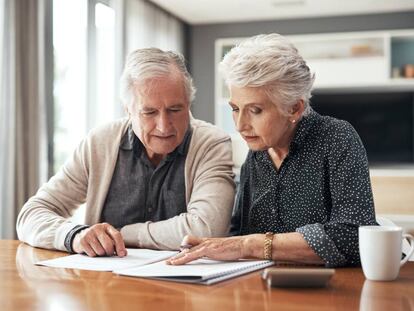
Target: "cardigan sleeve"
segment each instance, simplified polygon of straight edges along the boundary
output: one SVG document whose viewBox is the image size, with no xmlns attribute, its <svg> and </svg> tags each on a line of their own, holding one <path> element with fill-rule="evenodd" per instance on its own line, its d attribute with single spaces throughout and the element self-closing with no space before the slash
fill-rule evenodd
<svg viewBox="0 0 414 311">
<path fill-rule="evenodd" d="M 88 187 L 88 167 L 87 163 L 88 155 L 88 140 L 86 137 L 80 144 L 71 157 L 56 174 L 45 184 L 38 190 L 36 194 L 27 201 L 19 213 L 16 226 L 18 238 L 32 246 L 67 251 L 64 241 L 67 235 L 78 224 L 71 222 L 70 217 L 78 207 L 86 201 L 86 195 Z"/>
<path fill-rule="evenodd" d="M 372 191 L 370 181 L 367 156 L 361 140 L 352 126 L 346 122 L 341 122 L 336 134 L 332 140 L 326 144 L 327 148 L 327 165 L 331 198 L 331 212 L 326 223 L 308 224 L 295 230 L 301 233 L 309 245 L 325 262 L 327 266 L 356 265 L 360 264 L 358 238 L 358 226 L 363 225 L 376 225 Z"/>
</svg>

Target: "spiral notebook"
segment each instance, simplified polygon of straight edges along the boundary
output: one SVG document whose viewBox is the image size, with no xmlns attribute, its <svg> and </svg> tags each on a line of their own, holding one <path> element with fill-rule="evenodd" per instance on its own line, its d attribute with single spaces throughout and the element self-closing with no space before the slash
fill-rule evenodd
<svg viewBox="0 0 414 311">
<path fill-rule="evenodd" d="M 267 267 L 273 265 L 274 261 L 260 260 L 219 261 L 204 259 L 200 259 L 187 264 L 178 266 L 167 265 L 165 261 L 158 262 L 143 266 L 124 269 L 114 270 L 113 272 L 120 275 L 135 277 L 147 278 L 198 284 L 209 285 Z"/>
</svg>

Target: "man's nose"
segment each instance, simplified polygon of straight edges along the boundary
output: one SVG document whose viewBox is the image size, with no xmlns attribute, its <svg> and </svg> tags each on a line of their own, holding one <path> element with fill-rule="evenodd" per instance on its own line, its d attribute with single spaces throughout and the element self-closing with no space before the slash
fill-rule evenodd
<svg viewBox="0 0 414 311">
<path fill-rule="evenodd" d="M 170 117 L 167 112 L 161 112 L 158 119 L 157 126 L 157 130 L 161 133 L 165 134 L 169 132 L 170 131 L 172 127 L 172 123 Z"/>
</svg>

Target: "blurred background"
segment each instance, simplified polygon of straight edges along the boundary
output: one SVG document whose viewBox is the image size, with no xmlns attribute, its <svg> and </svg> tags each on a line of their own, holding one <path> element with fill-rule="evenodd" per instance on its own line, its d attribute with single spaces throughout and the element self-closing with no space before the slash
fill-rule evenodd
<svg viewBox="0 0 414 311">
<path fill-rule="evenodd" d="M 0 0 L 0 238 L 15 238 L 15 222 L 18 211 L 27 199 L 58 170 L 90 129 L 111 120 L 124 116 L 118 93 L 118 82 L 126 55 L 135 48 L 156 47 L 178 51 L 184 54 L 198 90 L 192 108 L 194 117 L 214 123 L 232 135 L 236 174 L 248 150 L 234 131 L 230 110 L 227 104 L 228 94 L 223 82 L 216 69 L 218 63 L 227 51 L 245 37 L 263 33 L 275 32 L 288 36 L 297 47 L 316 75 L 314 95 L 311 101 L 315 110 L 347 120 L 353 124 L 365 144 L 369 158 L 377 213 L 384 215 L 411 231 L 414 226 L 414 164 L 414 0 L 404 0 L 205 0 Z"/>
</svg>

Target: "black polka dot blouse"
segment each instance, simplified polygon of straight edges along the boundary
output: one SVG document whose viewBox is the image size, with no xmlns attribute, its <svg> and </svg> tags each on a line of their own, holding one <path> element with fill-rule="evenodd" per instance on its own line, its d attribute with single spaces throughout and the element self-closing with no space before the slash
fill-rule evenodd
<svg viewBox="0 0 414 311">
<path fill-rule="evenodd" d="M 363 225 L 375 225 L 375 213 L 366 152 L 358 135 L 354 129 L 348 122 L 321 115 L 311 109 L 310 114 L 301 120 L 290 146 L 289 154 L 278 169 L 276 169 L 267 151 L 249 151 L 247 158 L 241 169 L 240 183 L 232 219 L 231 235 L 272 232 L 277 233 L 298 232 L 302 234 L 305 240 L 320 258 L 330 267 L 360 264 L 358 240 L 358 226 Z"/>
</svg>

